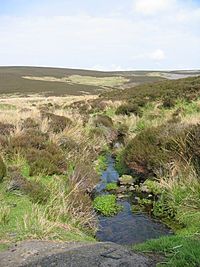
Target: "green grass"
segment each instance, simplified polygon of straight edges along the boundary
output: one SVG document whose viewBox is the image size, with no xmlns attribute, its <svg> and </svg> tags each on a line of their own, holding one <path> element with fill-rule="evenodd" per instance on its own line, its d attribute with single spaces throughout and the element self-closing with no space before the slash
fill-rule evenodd
<svg viewBox="0 0 200 267">
<path fill-rule="evenodd" d="M 166 258 L 163 263 L 158 264 L 157 266 L 176 267 L 195 267 L 200 266 L 200 243 L 199 236 L 195 237 L 190 237 L 184 236 L 186 237 L 178 236 L 170 236 L 168 237 L 164 237 L 154 240 L 147 241 L 146 243 L 133 246 L 133 249 L 138 251 L 145 252 L 151 252 L 162 253 Z"/>
<path fill-rule="evenodd" d="M 16 106 L 9 104 L 0 103 L 0 110 L 16 110 Z"/>
<path fill-rule="evenodd" d="M 196 101 L 189 102 L 185 100 L 178 100 L 176 104 L 175 108 L 178 108 L 182 109 L 182 112 L 184 116 L 193 114 L 198 113 L 200 112 L 200 107 L 199 103 L 195 102 Z"/>
<path fill-rule="evenodd" d="M 129 82 L 129 79 L 126 78 L 121 76 L 103 77 L 86 76 L 76 75 L 69 75 L 71 76 L 65 77 L 57 78 L 53 76 L 42 76 L 36 77 L 38 76 L 23 76 L 24 79 L 32 80 L 36 81 L 53 82 L 59 82 L 73 84 L 78 84 L 95 86 L 106 87 L 117 87 L 122 85 L 127 82 Z"/>
<path fill-rule="evenodd" d="M 93 204 L 95 210 L 105 216 L 112 216 L 118 213 L 122 208 L 121 206 L 117 204 L 116 200 L 116 196 L 114 195 L 101 195 L 103 196 L 99 196 L 94 199 Z"/>
<path fill-rule="evenodd" d="M 106 109 L 105 114 L 110 117 L 112 117 L 110 118 L 114 117 L 116 110 L 115 108 L 110 107 Z"/>
<path fill-rule="evenodd" d="M 0 252 L 6 251 L 9 247 L 9 244 L 5 243 L 0 243 Z"/>
<path fill-rule="evenodd" d="M 107 165 L 107 158 L 105 154 L 100 154 L 102 155 L 99 155 L 96 162 L 95 161 L 96 165 L 95 163 L 95 169 L 98 174 L 101 175 L 101 174 L 105 169 L 106 171 Z"/>
<path fill-rule="evenodd" d="M 20 194 L 20 192 L 10 193 L 5 190 L 4 186 L 0 185 L 0 195 L 1 201 L 5 207 L 9 207 L 10 211 L 7 223 L 3 224 L 1 222 L 0 229 L 0 239 L 17 240 L 21 238 L 21 234 L 18 230 L 18 226 L 22 224 L 25 213 L 31 213 L 32 204 L 30 200 L 27 196 Z"/>
<path fill-rule="evenodd" d="M 67 78 L 70 82 L 78 84 L 89 85 L 99 86 L 114 87 L 120 86 L 129 81 L 130 80 L 126 78 L 121 76 L 103 77 L 82 76 L 79 75 L 72 75 Z"/>
<path fill-rule="evenodd" d="M 68 241 L 96 241 L 90 234 L 85 231 L 82 231 L 72 223 L 68 230 L 59 226 L 59 225 L 63 225 L 59 221 L 49 220 L 51 210 L 48 211 L 48 203 L 44 205 L 44 204 L 33 203 L 32 198 L 28 196 L 17 190 L 17 191 L 10 192 L 6 191 L 6 181 L 0 184 L 0 196 L 1 206 L 0 213 L 1 211 L 0 222 L 0 240 L 5 240 L 9 242 L 15 242 L 19 240 L 24 240 L 32 238 L 37 239 L 46 239 Z M 54 186 L 55 183 L 53 181 L 54 177 L 44 176 L 39 177 L 30 177 L 26 178 L 33 181 L 36 180 L 42 184 L 50 186 Z M 60 177 L 60 186 L 67 181 L 62 177 Z M 7 247 L 2 244 L 2 249 Z"/>
</svg>

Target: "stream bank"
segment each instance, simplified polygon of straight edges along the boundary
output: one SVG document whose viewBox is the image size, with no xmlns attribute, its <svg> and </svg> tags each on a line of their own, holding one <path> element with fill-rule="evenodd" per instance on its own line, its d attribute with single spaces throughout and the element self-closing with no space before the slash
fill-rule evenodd
<svg viewBox="0 0 200 267">
<path fill-rule="evenodd" d="M 134 213 L 132 211 L 132 201 L 134 194 L 132 191 L 132 198 L 127 197 L 121 198 L 122 196 L 121 194 L 117 199 L 117 203 L 123 207 L 121 211 L 117 214 L 113 216 L 109 217 L 101 215 L 98 215 L 99 229 L 96 234 L 97 240 L 102 241 L 108 241 L 113 242 L 119 244 L 127 245 L 141 243 L 146 241 L 150 239 L 158 238 L 165 235 L 169 235 L 173 232 L 163 224 L 159 221 L 154 219 L 148 215 L 142 212 Z M 95 195 L 104 195 L 110 193 L 106 189 L 107 184 L 112 183 L 119 183 L 119 175 L 115 168 L 115 159 L 108 155 L 107 160 L 107 166 L 106 170 L 102 172 L 101 178 L 95 189 Z"/>
</svg>

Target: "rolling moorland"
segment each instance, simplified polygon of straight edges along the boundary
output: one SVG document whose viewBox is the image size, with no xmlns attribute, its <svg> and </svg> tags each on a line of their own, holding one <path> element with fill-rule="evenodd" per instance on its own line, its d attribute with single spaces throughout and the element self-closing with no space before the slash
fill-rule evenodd
<svg viewBox="0 0 200 267">
<path fill-rule="evenodd" d="M 173 230 L 174 234 L 164 236 L 141 243 L 130 245 L 131 250 L 158 257 L 157 266 L 200 266 L 200 185 L 199 180 L 200 168 L 200 78 L 195 71 L 195 77 L 177 79 L 188 72 L 137 72 L 101 72 L 44 68 L 0 67 L 0 153 L 0 250 L 5 250 L 15 242 L 26 240 L 45 240 L 95 242 L 98 228 L 98 215 L 114 216 L 120 212 L 122 208 L 118 202 L 119 198 L 130 198 L 132 214 L 143 213 L 158 220 Z M 98 195 L 94 192 L 102 173 L 108 166 L 107 155 L 112 155 L 115 161 L 115 168 L 121 177 L 120 182 L 107 183 L 104 194 Z M 168 80 L 169 74 L 173 80 Z"/>
</svg>

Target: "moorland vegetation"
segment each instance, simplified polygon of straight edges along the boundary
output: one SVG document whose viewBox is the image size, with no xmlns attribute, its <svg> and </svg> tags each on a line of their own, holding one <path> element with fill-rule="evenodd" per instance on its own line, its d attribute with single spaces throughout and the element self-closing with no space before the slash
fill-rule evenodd
<svg viewBox="0 0 200 267">
<path fill-rule="evenodd" d="M 134 250 L 161 253 L 166 257 L 165 266 L 200 266 L 200 185 L 199 181 L 200 169 L 200 77 L 194 77 L 175 81 L 165 81 L 152 84 L 140 85 L 131 89 L 119 90 L 103 93 L 98 97 L 81 99 L 68 104 L 66 99 L 59 98 L 47 103 L 45 99 L 38 101 L 26 101 L 25 107 L 20 106 L 23 102 L 12 104 L 7 100 L 3 101 L 0 106 L 3 110 L 0 114 L 0 144 L 1 148 L 0 169 L 0 195 L 1 201 L 0 214 L 0 239 L 6 241 L 2 244 L 30 238 L 45 239 L 74 240 L 94 240 L 94 235 L 97 228 L 97 218 L 94 209 L 106 215 L 112 215 L 119 211 L 120 207 L 116 206 L 116 196 L 114 191 L 119 187 L 115 184 L 107 185 L 107 190 L 114 192 L 106 197 L 91 198 L 92 190 L 97 183 L 101 172 L 106 166 L 105 153 L 112 153 L 116 159 L 116 168 L 121 175 L 131 175 L 137 182 L 133 192 L 143 193 L 133 205 L 133 212 L 141 210 L 161 220 L 172 228 L 175 232 L 174 236 L 164 237 L 135 246 Z M 152 195 L 151 199 L 146 198 L 148 194 Z M 121 146 L 114 146 L 117 141 Z"/>
</svg>

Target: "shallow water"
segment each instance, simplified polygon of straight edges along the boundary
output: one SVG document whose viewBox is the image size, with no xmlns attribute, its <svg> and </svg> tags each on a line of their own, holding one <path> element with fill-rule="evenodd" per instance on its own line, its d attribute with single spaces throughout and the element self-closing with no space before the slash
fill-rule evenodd
<svg viewBox="0 0 200 267">
<path fill-rule="evenodd" d="M 123 206 L 123 210 L 116 215 L 112 217 L 98 216 L 99 222 L 99 229 L 96 234 L 96 238 L 100 241 L 109 241 L 114 242 L 120 244 L 134 244 L 146 241 L 147 239 L 157 238 L 161 236 L 170 234 L 170 230 L 166 226 L 147 215 L 142 213 L 138 214 L 131 212 L 131 204 L 126 200 L 119 200 L 119 204 Z M 119 178 L 119 174 L 117 172 L 114 167 L 114 159 L 108 156 L 108 166 L 106 170 L 102 174 L 100 183 L 97 185 L 96 190 L 98 194 L 104 194 L 104 190 L 107 183 L 113 182 L 117 182 Z"/>
</svg>

